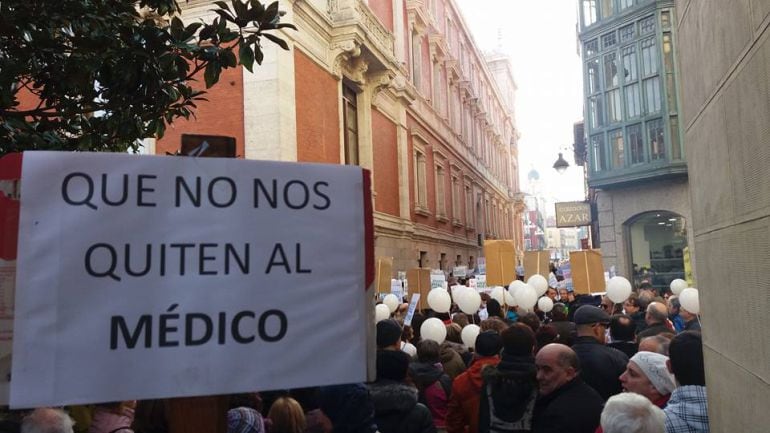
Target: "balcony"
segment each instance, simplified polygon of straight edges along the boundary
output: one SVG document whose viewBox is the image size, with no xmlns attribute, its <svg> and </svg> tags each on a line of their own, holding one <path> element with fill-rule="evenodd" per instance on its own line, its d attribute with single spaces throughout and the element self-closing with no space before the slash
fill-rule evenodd
<svg viewBox="0 0 770 433">
<path fill-rule="evenodd" d="M 592 188 L 609 189 L 629 186 L 651 180 L 662 180 L 687 177 L 687 166 L 684 160 L 677 161 L 660 161 L 628 167 L 614 169 L 610 169 L 598 172 L 590 171 L 588 178 L 588 186 Z"/>
</svg>

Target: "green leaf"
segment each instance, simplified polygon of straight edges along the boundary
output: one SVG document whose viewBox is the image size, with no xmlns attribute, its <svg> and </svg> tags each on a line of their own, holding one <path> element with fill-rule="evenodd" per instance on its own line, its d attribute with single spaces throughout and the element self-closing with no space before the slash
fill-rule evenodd
<svg viewBox="0 0 770 433">
<path fill-rule="evenodd" d="M 276 36 L 266 33 L 265 33 L 261 35 L 275 43 L 285 50 L 289 51 L 289 47 L 287 43 L 282 39 Z"/>
<path fill-rule="evenodd" d="M 255 59 L 257 63 L 257 64 L 261 65 L 264 55 L 259 45 L 255 45 L 256 50 L 255 51 Z"/>
<path fill-rule="evenodd" d="M 227 11 L 230 12 L 231 10 L 229 6 L 226 2 L 222 1 L 215 1 L 214 4 Z"/>
<path fill-rule="evenodd" d="M 214 84 L 218 82 L 221 71 L 221 67 L 217 62 L 213 62 L 213 61 L 208 63 L 205 69 L 204 76 L 205 85 L 207 89 L 212 87 Z"/>
<path fill-rule="evenodd" d="M 264 14 L 260 20 L 260 24 L 272 22 L 278 18 L 279 7 L 277 0 L 268 6 L 265 10 Z"/>
<path fill-rule="evenodd" d="M 253 72 L 253 65 L 255 58 L 255 53 L 249 45 L 245 43 L 241 43 L 239 46 L 239 61 L 249 72 Z M 259 52 L 259 57 L 261 57 L 261 52 Z M 261 59 L 257 62 L 260 63 Z"/>
<path fill-rule="evenodd" d="M 225 68 L 237 66 L 237 60 L 235 54 L 230 50 L 226 50 L 221 53 L 220 60 Z"/>
</svg>

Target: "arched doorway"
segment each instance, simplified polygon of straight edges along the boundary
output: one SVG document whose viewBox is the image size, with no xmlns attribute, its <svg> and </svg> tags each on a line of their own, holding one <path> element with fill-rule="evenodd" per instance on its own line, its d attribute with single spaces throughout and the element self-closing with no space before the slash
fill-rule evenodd
<svg viewBox="0 0 770 433">
<path fill-rule="evenodd" d="M 685 279 L 685 257 L 688 245 L 686 219 L 680 215 L 669 211 L 651 211 L 636 216 L 630 219 L 625 223 L 634 285 L 638 286 L 642 281 L 647 281 L 657 288 L 667 288 L 672 280 L 678 278 Z"/>
</svg>

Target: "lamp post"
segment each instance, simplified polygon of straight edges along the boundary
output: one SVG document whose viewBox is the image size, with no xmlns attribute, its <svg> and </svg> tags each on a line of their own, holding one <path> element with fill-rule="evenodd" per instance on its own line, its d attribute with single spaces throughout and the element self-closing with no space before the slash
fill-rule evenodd
<svg viewBox="0 0 770 433">
<path fill-rule="evenodd" d="M 563 174 L 569 166 L 569 164 L 563 157 L 562 151 L 558 153 L 558 158 L 554 164 L 553 163 L 553 167 L 559 174 Z"/>
</svg>

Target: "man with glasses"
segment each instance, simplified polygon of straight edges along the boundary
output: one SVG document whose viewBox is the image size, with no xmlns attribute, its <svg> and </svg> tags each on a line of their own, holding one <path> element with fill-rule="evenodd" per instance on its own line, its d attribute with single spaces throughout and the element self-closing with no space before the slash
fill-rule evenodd
<svg viewBox="0 0 770 433">
<path fill-rule="evenodd" d="M 620 393 L 622 389 L 619 377 L 625 370 L 628 362 L 628 356 L 619 350 L 606 346 L 606 333 L 610 320 L 610 316 L 600 308 L 589 305 L 583 305 L 575 312 L 574 321 L 577 327 L 577 338 L 572 347 L 579 359 L 582 367 L 581 376 L 586 383 L 597 391 L 605 401 L 613 395 Z"/>
</svg>

